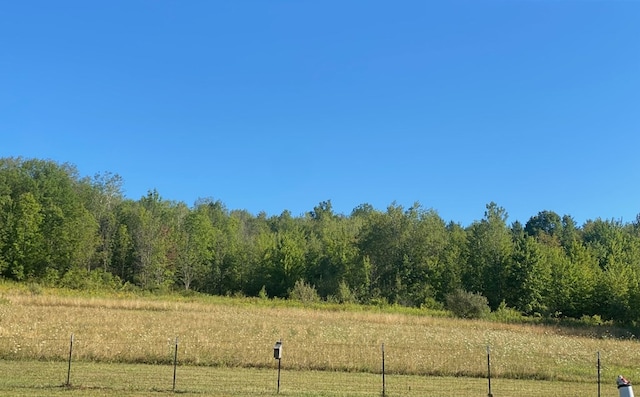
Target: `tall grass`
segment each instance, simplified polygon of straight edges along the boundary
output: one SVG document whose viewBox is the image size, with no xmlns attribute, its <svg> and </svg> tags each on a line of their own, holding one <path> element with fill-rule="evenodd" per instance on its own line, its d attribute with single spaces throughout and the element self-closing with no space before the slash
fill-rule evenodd
<svg viewBox="0 0 640 397">
<path fill-rule="evenodd" d="M 600 351 L 604 369 L 603 376 L 613 378 L 619 373 L 640 380 L 640 350 L 637 341 L 603 336 L 589 328 L 561 327 L 556 325 L 500 323 L 476 320 L 462 320 L 449 317 L 387 312 L 383 310 L 363 309 L 344 310 L 337 306 L 324 309 L 285 305 L 275 301 L 252 299 L 181 297 L 169 299 L 126 295 L 85 297 L 74 293 L 52 294 L 45 290 L 34 293 L 27 289 L 0 288 L 0 358 L 11 360 L 65 360 L 68 354 L 70 334 L 74 334 L 74 360 L 113 363 L 171 363 L 176 336 L 179 342 L 178 357 L 182 364 L 228 367 L 273 368 L 272 348 L 275 341 L 281 339 L 284 343 L 282 365 L 284 369 L 379 373 L 381 365 L 381 343 L 385 344 L 386 371 L 392 374 L 484 377 L 486 373 L 486 346 L 491 346 L 493 375 L 498 378 L 558 380 L 594 382 L 596 352 Z"/>
</svg>

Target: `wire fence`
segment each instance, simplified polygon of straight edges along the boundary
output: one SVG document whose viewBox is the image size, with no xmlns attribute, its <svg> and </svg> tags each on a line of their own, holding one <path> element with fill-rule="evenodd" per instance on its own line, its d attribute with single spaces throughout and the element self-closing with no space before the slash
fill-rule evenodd
<svg viewBox="0 0 640 397">
<path fill-rule="evenodd" d="M 26 370 L 21 373 L 23 380 L 34 385 L 60 385 L 69 387 L 116 388 L 126 389 L 134 386 L 159 391 L 196 391 L 209 387 L 232 391 L 234 387 L 250 387 L 249 378 L 253 377 L 253 387 L 259 395 L 272 389 L 277 395 L 281 388 L 291 394 L 306 388 L 330 396 L 332 390 L 348 390 L 344 395 L 423 396 L 519 396 L 523 397 L 554 396 L 582 396 L 613 397 L 619 395 L 615 382 L 618 367 L 607 362 L 616 352 L 582 352 L 569 358 L 565 366 L 555 357 L 549 357 L 554 363 L 528 361 L 524 351 L 522 360 L 505 360 L 507 353 L 487 346 L 470 346 L 467 351 L 448 352 L 446 346 L 410 347 L 403 343 L 333 343 L 311 349 L 301 343 L 283 343 L 279 346 L 264 340 L 248 359 L 245 354 L 238 357 L 233 348 L 208 341 L 183 339 L 175 336 L 126 342 L 84 338 L 78 334 L 65 337 L 46 339 L 34 339 L 6 336 L 0 337 L 0 358 L 6 363 L 46 362 L 55 367 L 45 380 L 42 373 L 29 374 Z M 241 383 L 233 377 L 220 376 L 220 371 L 230 368 L 255 370 L 244 377 Z M 130 373 L 145 373 L 132 379 Z M 624 374 L 633 379 L 634 374 Z"/>
</svg>

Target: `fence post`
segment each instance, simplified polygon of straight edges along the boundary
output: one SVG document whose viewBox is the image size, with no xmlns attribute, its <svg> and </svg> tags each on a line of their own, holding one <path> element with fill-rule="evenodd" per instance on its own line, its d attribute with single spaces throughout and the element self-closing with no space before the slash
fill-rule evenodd
<svg viewBox="0 0 640 397">
<path fill-rule="evenodd" d="M 600 353 L 598 350 L 597 355 L 597 396 L 600 397 L 601 395 L 601 366 Z"/>
<path fill-rule="evenodd" d="M 176 383 L 176 371 L 177 365 L 178 345 L 178 337 L 176 337 L 175 342 L 174 358 L 173 367 L 173 390 L 175 393 Z"/>
<path fill-rule="evenodd" d="M 490 351 L 490 347 L 491 346 L 487 345 L 487 359 L 488 379 L 488 397 L 493 397 L 491 386 L 491 368 Z"/>
<path fill-rule="evenodd" d="M 275 343 L 274 348 L 274 359 L 278 360 L 278 369 L 277 388 L 277 392 L 279 395 L 280 387 L 280 379 L 281 369 L 282 347 L 282 338 Z"/>
<path fill-rule="evenodd" d="M 70 346 L 68 360 L 68 367 L 66 385 L 68 388 L 70 385 L 70 376 L 71 368 L 72 356 L 73 348 L 74 336 L 72 332 L 70 339 Z"/>
<path fill-rule="evenodd" d="M 277 392 L 279 395 L 280 388 L 280 384 L 281 366 L 281 359 L 278 359 L 278 369 L 277 386 Z"/>
<path fill-rule="evenodd" d="M 382 397 L 385 397 L 386 391 L 385 371 L 385 353 L 384 344 L 383 342 L 381 346 L 382 360 Z"/>
</svg>

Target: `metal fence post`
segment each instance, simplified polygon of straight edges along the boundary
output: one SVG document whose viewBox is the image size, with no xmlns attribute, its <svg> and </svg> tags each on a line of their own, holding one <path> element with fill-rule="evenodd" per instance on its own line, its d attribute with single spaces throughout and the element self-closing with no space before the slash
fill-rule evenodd
<svg viewBox="0 0 640 397">
<path fill-rule="evenodd" d="M 600 397 L 601 395 L 601 366 L 600 353 L 598 350 L 597 355 L 597 396 Z"/>
<path fill-rule="evenodd" d="M 70 374 L 71 370 L 72 354 L 73 350 L 74 336 L 72 332 L 70 339 L 70 346 L 68 360 L 68 370 L 67 375 L 66 386 L 69 387 L 70 385 Z"/>
<path fill-rule="evenodd" d="M 176 337 L 175 342 L 174 358 L 173 367 L 173 390 L 175 393 L 176 383 L 176 371 L 177 365 L 178 345 L 178 337 Z"/>
<path fill-rule="evenodd" d="M 488 379 L 488 397 L 493 397 L 491 386 L 491 368 L 490 351 L 490 347 L 491 346 L 487 345 L 487 359 Z"/>
<path fill-rule="evenodd" d="M 385 353 L 384 344 L 383 342 L 381 346 L 382 360 L 382 397 L 385 397 L 386 393 L 386 389 L 385 370 Z"/>
</svg>

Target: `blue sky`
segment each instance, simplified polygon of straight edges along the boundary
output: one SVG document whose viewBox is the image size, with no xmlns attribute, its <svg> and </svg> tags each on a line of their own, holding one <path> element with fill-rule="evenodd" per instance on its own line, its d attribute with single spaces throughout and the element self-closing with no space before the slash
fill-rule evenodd
<svg viewBox="0 0 640 397">
<path fill-rule="evenodd" d="M 493 200 L 509 212 L 509 221 L 526 221 L 543 209 L 571 215 L 580 223 L 597 217 L 632 222 L 640 210 L 640 1 L 263 1 L 115 1 L 25 1 L 5 1 L 0 10 L 0 157 L 19 156 L 73 163 L 84 177 L 107 171 L 122 175 L 126 197 L 137 199 L 155 187 L 163 198 L 192 204 L 200 197 L 219 199 L 229 208 L 279 215 L 285 209 L 297 216 L 330 199 L 336 212 L 347 214 L 365 202 L 383 211 L 392 202 L 408 207 L 416 201 L 437 211 L 444 219 L 466 225 L 483 217 L 485 205 Z"/>
</svg>

